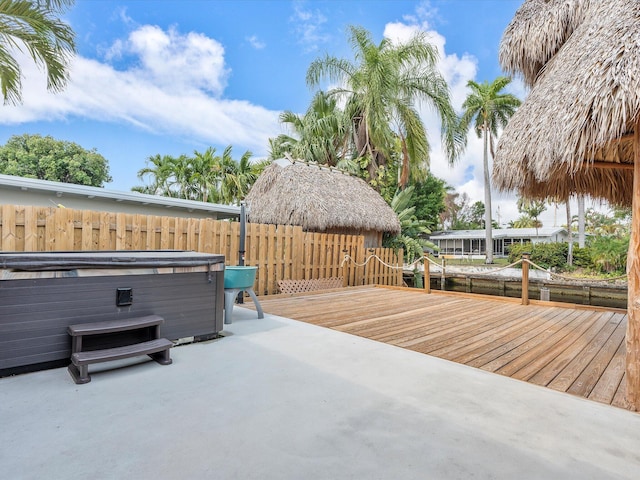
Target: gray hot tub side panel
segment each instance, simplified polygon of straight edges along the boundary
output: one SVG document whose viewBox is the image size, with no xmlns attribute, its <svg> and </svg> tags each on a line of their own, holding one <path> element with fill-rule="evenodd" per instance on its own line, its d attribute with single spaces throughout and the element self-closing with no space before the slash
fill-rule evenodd
<svg viewBox="0 0 640 480">
<path fill-rule="evenodd" d="M 223 329 L 222 305 L 223 271 L 208 276 L 205 272 L 158 275 L 151 275 L 75 277 L 36 279 L 0 282 L 0 370 L 22 366 L 70 358 L 71 341 L 66 328 L 73 324 L 94 322 L 156 314 L 164 318 L 165 322 L 161 328 L 161 335 L 172 340 L 216 334 Z M 133 302 L 130 306 L 116 306 L 116 288 L 132 288 Z"/>
<path fill-rule="evenodd" d="M 217 255 L 176 255 L 174 251 L 170 258 L 162 258 L 163 261 L 174 262 L 173 267 L 198 267 L 193 271 L 189 268 L 166 269 L 167 262 L 159 263 L 152 269 L 150 263 L 129 265 L 120 270 L 106 260 L 102 267 L 95 264 L 72 271 L 64 268 L 78 265 L 78 259 L 87 261 L 86 254 L 59 264 L 60 272 L 51 272 L 39 278 L 38 271 L 23 272 L 0 282 L 0 374 L 6 373 L 7 369 L 69 359 L 71 341 L 67 331 L 68 325 L 156 314 L 166 319 L 161 328 L 161 335 L 172 340 L 183 338 L 215 335 L 223 329 L 224 256 Z M 131 288 L 134 302 L 127 306 L 116 306 L 116 292 L 117 288 Z M 18 255 L 23 266 L 32 260 L 28 256 Z M 48 262 L 60 256 L 48 254 L 41 257 Z M 151 259 L 146 255 L 145 261 L 157 262 L 159 258 Z M 109 274 L 102 275 L 101 268 Z M 141 256 L 133 256 L 138 261 Z"/>
</svg>

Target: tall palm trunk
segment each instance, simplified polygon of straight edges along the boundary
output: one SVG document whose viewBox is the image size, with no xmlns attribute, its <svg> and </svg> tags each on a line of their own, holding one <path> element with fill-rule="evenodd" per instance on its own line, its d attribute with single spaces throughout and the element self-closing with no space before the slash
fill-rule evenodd
<svg viewBox="0 0 640 480">
<path fill-rule="evenodd" d="M 578 195 L 578 239 L 580 248 L 585 248 L 585 200 L 584 195 Z"/>
<path fill-rule="evenodd" d="M 572 221 L 570 203 L 570 198 L 567 198 L 565 205 L 566 205 L 567 231 L 568 229 L 568 247 L 567 264 L 572 267 L 573 257 L 573 237 L 571 225 Z"/>
<path fill-rule="evenodd" d="M 485 230 L 486 234 L 485 238 L 486 256 L 486 264 L 493 264 L 493 250 L 492 227 L 492 222 L 491 191 L 491 185 L 489 173 L 488 158 L 488 145 L 490 133 L 486 119 L 485 120 L 483 127 L 484 153 L 483 151 L 484 175 L 484 185 L 485 207 Z"/>
</svg>

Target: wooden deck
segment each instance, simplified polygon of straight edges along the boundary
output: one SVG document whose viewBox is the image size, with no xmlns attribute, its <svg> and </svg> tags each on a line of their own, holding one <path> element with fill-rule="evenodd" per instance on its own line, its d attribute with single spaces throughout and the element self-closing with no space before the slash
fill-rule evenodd
<svg viewBox="0 0 640 480">
<path fill-rule="evenodd" d="M 262 297 L 260 301 L 265 312 L 326 327 L 420 352 L 619 407 L 624 407 L 625 383 L 624 379 L 626 314 L 620 311 L 536 302 L 528 306 L 521 306 L 519 300 L 446 292 L 427 294 L 420 290 L 366 286 L 289 296 Z"/>
</svg>

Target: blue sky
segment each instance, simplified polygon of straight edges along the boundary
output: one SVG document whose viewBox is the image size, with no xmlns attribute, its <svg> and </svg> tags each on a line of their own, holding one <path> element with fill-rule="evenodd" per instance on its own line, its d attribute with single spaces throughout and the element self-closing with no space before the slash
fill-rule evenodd
<svg viewBox="0 0 640 480">
<path fill-rule="evenodd" d="M 440 68 L 451 87 L 454 104 L 458 109 L 465 97 L 467 80 L 492 80 L 502 73 L 497 60 L 499 43 L 502 33 L 520 4 L 521 0 L 335 1 L 79 0 L 65 17 L 77 33 L 78 54 L 71 67 L 71 81 L 64 93 L 54 95 L 46 92 L 43 74 L 26 58 L 22 59 L 24 103 L 17 107 L 3 106 L 0 118 L 0 144 L 14 134 L 37 133 L 75 142 L 88 149 L 94 148 L 109 160 L 113 181 L 105 187 L 123 191 L 141 183 L 136 177 L 148 157 L 156 154 L 185 155 L 213 146 L 219 151 L 232 144 L 236 158 L 249 149 L 257 158 L 267 156 L 267 139 L 284 132 L 277 118 L 283 109 L 303 113 L 313 93 L 304 82 L 309 62 L 326 53 L 351 59 L 345 31 L 350 23 L 368 28 L 377 42 L 385 36 L 401 40 L 422 29 L 441 52 Z M 447 165 L 440 148 L 437 118 L 425 107 L 422 112 L 432 147 L 431 171 L 474 200 L 482 200 L 482 142 L 470 136 L 468 150 L 453 169 Z M 496 195 L 493 209 L 503 222 L 517 216 L 513 197 Z M 511 90 L 522 98 L 526 92 L 518 80 Z"/>
</svg>

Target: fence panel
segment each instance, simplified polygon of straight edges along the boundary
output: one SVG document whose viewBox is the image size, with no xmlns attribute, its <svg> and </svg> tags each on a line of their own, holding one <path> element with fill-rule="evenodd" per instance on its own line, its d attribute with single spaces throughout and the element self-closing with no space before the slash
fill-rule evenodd
<svg viewBox="0 0 640 480">
<path fill-rule="evenodd" d="M 127 250 L 185 249 L 224 255 L 227 265 L 237 265 L 239 258 L 239 223 L 206 219 L 190 219 L 134 214 L 100 212 L 52 207 L 2 205 L 0 209 L 0 239 L 2 251 Z M 364 249 L 364 236 L 305 232 L 301 227 L 247 224 L 245 264 L 259 266 L 255 292 L 259 295 L 278 293 L 277 280 L 304 280 L 343 276 L 347 286 L 370 284 L 402 285 L 402 269 L 393 267 L 401 266 L 402 253 L 383 248 Z M 373 257 L 366 266 L 360 265 L 371 255 L 376 255 L 382 262 Z"/>
</svg>

